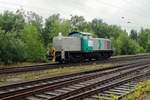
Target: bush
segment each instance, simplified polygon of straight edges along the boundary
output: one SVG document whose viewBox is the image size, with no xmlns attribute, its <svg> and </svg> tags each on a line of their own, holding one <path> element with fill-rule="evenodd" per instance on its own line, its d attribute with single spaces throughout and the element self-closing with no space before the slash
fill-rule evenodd
<svg viewBox="0 0 150 100">
<path fill-rule="evenodd" d="M 16 62 L 20 61 L 24 61 L 25 59 L 25 54 L 24 56 L 25 52 L 24 45 L 25 45 L 22 40 L 17 37 L 17 33 L 13 32 L 9 32 L 5 33 L 4 31 L 0 30 L 0 47 L 1 45 L 0 52 L 0 63 L 4 63 L 7 64 Z"/>
<path fill-rule="evenodd" d="M 142 52 L 144 52 L 144 49 L 141 47 L 140 46 L 136 41 L 129 38 L 127 34 L 120 34 L 120 36 L 116 39 L 118 40 L 113 40 L 113 43 L 116 50 L 116 54 L 124 55 L 127 54 L 136 54 Z"/>
<path fill-rule="evenodd" d="M 33 26 L 28 24 L 26 25 L 25 26 L 23 30 L 22 38 L 25 44 L 26 56 L 27 61 L 35 61 L 33 62 L 38 61 L 44 61 L 46 60 L 45 55 L 46 55 L 46 51 L 42 42 L 40 39 L 40 32 L 39 34 L 35 26 Z"/>
</svg>

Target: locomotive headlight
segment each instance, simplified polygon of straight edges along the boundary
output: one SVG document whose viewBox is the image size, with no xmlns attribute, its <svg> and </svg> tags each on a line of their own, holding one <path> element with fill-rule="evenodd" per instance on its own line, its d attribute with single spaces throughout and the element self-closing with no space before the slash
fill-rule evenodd
<svg viewBox="0 0 150 100">
<path fill-rule="evenodd" d="M 61 40 L 62 38 L 62 33 L 60 32 L 58 36 L 58 39 Z"/>
</svg>

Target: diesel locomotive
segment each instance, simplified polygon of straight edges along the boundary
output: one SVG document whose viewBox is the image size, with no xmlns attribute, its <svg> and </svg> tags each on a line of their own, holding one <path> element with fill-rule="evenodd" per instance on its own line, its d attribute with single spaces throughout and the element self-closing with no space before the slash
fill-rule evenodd
<svg viewBox="0 0 150 100">
<path fill-rule="evenodd" d="M 67 36 L 62 36 L 62 35 L 60 32 L 59 35 L 53 38 L 53 47 L 51 51 L 50 55 L 53 61 L 56 61 L 62 63 L 77 62 L 88 61 L 95 60 L 106 59 L 112 56 L 113 52 L 111 44 L 111 41 L 109 39 L 99 38 L 94 38 L 91 33 L 83 32 L 72 32 Z"/>
</svg>

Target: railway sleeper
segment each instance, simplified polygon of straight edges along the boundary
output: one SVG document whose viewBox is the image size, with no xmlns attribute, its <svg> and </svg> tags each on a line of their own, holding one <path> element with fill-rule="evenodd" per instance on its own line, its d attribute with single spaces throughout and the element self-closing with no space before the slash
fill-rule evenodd
<svg viewBox="0 0 150 100">
<path fill-rule="evenodd" d="M 119 98 L 123 97 L 124 96 L 134 90 L 134 89 L 137 84 L 138 83 L 132 82 L 131 83 L 127 83 L 116 87 L 111 89 L 109 89 L 100 93 L 99 93 L 96 95 L 91 96 L 91 98 L 90 99 L 86 98 L 83 100 L 99 100 L 101 98 L 104 100 L 113 100 L 114 96 L 115 96 Z M 129 89 L 129 87 L 134 87 L 131 89 Z"/>
</svg>

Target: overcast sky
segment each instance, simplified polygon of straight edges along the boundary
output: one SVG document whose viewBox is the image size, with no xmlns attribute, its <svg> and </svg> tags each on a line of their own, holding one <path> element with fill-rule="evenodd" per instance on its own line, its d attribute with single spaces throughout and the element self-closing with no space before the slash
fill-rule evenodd
<svg viewBox="0 0 150 100">
<path fill-rule="evenodd" d="M 29 11 L 33 11 L 37 13 L 45 18 L 51 15 L 56 13 L 60 13 L 62 17 L 66 18 L 70 18 L 70 15 L 77 15 L 84 16 L 86 20 L 90 21 L 91 20 L 94 18 L 100 18 L 102 19 L 109 24 L 112 24 L 121 26 L 123 28 L 128 30 L 129 31 L 131 29 L 135 29 L 139 30 L 142 27 L 146 28 L 150 28 L 150 9 L 149 11 L 150 0 L 0 0 L 0 11 L 9 10 L 15 11 L 17 9 L 22 8 Z M 132 23 L 127 23 L 130 22 Z"/>
</svg>

